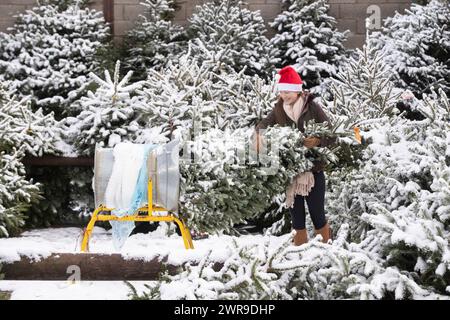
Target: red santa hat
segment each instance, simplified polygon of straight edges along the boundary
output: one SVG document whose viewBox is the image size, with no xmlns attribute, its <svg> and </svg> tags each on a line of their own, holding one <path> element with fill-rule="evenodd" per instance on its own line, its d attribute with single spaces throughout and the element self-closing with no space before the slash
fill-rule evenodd
<svg viewBox="0 0 450 320">
<path fill-rule="evenodd" d="M 283 68 L 277 73 L 281 76 L 280 77 L 277 86 L 278 91 L 295 91 L 297 92 L 302 91 L 302 80 L 300 76 L 295 70 L 292 66 L 287 66 Z"/>
</svg>

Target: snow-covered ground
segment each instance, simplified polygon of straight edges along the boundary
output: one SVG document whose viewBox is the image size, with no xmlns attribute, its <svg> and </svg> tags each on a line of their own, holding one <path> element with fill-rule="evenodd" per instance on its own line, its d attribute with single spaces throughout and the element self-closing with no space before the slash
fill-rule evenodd
<svg viewBox="0 0 450 320">
<path fill-rule="evenodd" d="M 189 261 L 198 261 L 212 250 L 211 258 L 218 261 L 224 261 L 231 252 L 227 249 L 234 239 L 239 244 L 262 243 L 269 240 L 271 245 L 275 247 L 290 235 L 286 234 L 280 237 L 257 235 L 246 235 L 238 237 L 212 235 L 208 238 L 194 241 L 194 249 L 185 249 L 182 238 L 175 233 L 168 237 L 165 233 L 167 228 L 164 223 L 156 230 L 147 234 L 137 234 L 130 236 L 120 251 L 116 251 L 113 246 L 111 231 L 98 227 L 94 228 L 89 247 L 91 253 L 111 254 L 118 253 L 126 259 L 140 259 L 149 261 L 158 256 L 167 256 L 167 262 L 176 265 Z M 82 236 L 82 230 L 78 228 L 50 228 L 46 229 L 40 229 L 24 232 L 20 237 L 0 239 L 0 263 L 11 263 L 18 260 L 24 256 L 37 260 L 48 257 L 54 253 L 79 253 Z"/>
<path fill-rule="evenodd" d="M 0 291 L 11 292 L 10 300 L 122 300 L 129 299 L 130 289 L 123 281 L 82 281 L 72 284 L 66 281 L 11 281 L 5 280 L 0 282 Z M 148 281 L 129 281 L 136 289 L 140 293 L 145 289 L 144 284 L 151 283 Z"/>
<path fill-rule="evenodd" d="M 149 260 L 157 256 L 168 256 L 168 263 L 177 265 L 187 261 L 198 261 L 211 251 L 211 258 L 223 262 L 230 254 L 229 247 L 234 239 L 239 244 L 262 243 L 269 240 L 271 245 L 275 246 L 280 244 L 288 235 L 280 237 L 257 235 L 247 235 L 238 237 L 213 235 L 208 238 L 194 241 L 195 250 L 185 250 L 182 238 L 176 234 L 172 234 L 169 238 L 165 233 L 167 229 L 166 225 L 162 224 L 157 230 L 147 234 L 137 234 L 130 236 L 120 252 L 115 251 L 113 246 L 111 232 L 99 227 L 95 227 L 90 243 L 90 252 L 108 254 L 119 253 L 126 259 L 138 259 Z M 11 292 L 10 299 L 45 299 L 70 300 L 85 299 L 90 300 L 129 299 L 130 288 L 122 281 L 81 281 L 71 284 L 66 281 L 24 281 L 2 280 L 0 284 L 0 291 Z M 0 239 L 0 263 L 10 263 L 16 261 L 25 256 L 37 261 L 56 253 L 78 253 L 82 236 L 82 229 L 70 227 L 72 228 L 56 228 L 40 229 L 24 232 L 20 237 Z M 144 284 L 152 281 L 129 281 L 140 292 L 145 289 Z"/>
</svg>

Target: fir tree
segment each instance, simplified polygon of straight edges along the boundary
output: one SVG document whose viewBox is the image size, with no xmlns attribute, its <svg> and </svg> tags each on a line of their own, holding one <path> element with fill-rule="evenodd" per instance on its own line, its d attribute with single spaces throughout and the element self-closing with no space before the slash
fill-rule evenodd
<svg viewBox="0 0 450 320">
<path fill-rule="evenodd" d="M 52 113 L 43 116 L 42 108 L 33 113 L 26 98 L 19 100 L 7 90 L 9 83 L 5 82 L 0 88 L 0 150 L 5 152 L 5 160 L 7 156 L 17 159 L 10 153 L 17 149 L 21 149 L 19 160 L 25 155 L 30 156 L 42 156 L 48 154 L 62 154 L 62 148 L 61 131 L 58 124 L 54 119 Z M 26 187 L 25 180 L 39 181 L 41 183 L 30 185 L 35 187 L 39 186 L 39 190 L 42 196 L 38 198 L 32 194 L 33 205 L 29 204 L 20 205 L 18 213 L 20 223 L 12 227 L 15 231 L 26 222 L 26 227 L 33 226 L 50 226 L 49 222 L 55 222 L 54 216 L 59 217 L 67 211 L 63 201 L 58 196 L 58 192 L 65 192 L 64 197 L 69 194 L 65 189 L 66 183 L 60 179 L 66 172 L 57 174 L 54 167 L 50 171 L 48 168 L 24 167 L 20 162 L 16 179 Z M 50 193 L 46 192 L 59 182 L 61 184 Z M 55 211 L 48 208 L 53 203 L 57 203 Z M 65 167 L 62 171 L 68 171 Z"/>
<path fill-rule="evenodd" d="M 337 23 L 334 17 L 328 15 L 329 6 L 326 0 L 315 1 L 307 0 L 283 0 L 284 11 L 275 18 L 270 27 L 275 28 L 276 34 L 271 40 L 271 44 L 279 50 L 279 66 L 292 65 L 301 76 L 304 83 L 304 87 L 309 89 L 313 92 L 324 94 L 329 85 L 329 78 L 336 75 L 340 66 L 346 59 L 346 51 L 343 44 L 347 37 L 347 32 L 339 32 L 337 29 Z"/>
<path fill-rule="evenodd" d="M 64 123 L 70 130 L 66 132 L 66 136 L 69 140 L 74 142 L 80 154 L 93 154 L 96 144 L 100 147 L 112 147 L 116 144 L 122 141 L 131 141 L 135 138 L 140 127 L 138 120 L 138 116 L 135 112 L 135 105 L 139 103 L 140 97 L 136 94 L 136 90 L 142 87 L 143 83 L 139 82 L 128 84 L 133 72 L 129 71 L 125 77 L 120 80 L 120 61 L 117 61 L 114 74 L 112 79 L 108 70 L 105 71 L 105 79 L 103 80 L 93 73 L 89 74 L 98 86 L 95 92 L 89 91 L 88 94 L 80 99 L 76 107 L 81 110 L 80 114 L 76 117 L 67 117 Z"/>
<path fill-rule="evenodd" d="M 0 84 L 0 150 L 9 151 L 13 148 L 23 148 L 27 155 L 36 156 L 41 156 L 44 154 L 53 154 L 58 153 L 57 144 L 60 138 L 60 131 L 57 123 L 53 117 L 53 114 L 44 115 L 41 108 L 34 112 L 32 111 L 29 103 L 25 99 L 19 100 L 15 97 Z"/>
<path fill-rule="evenodd" d="M 398 105 L 401 101 L 399 89 L 395 87 L 390 74 L 390 68 L 384 62 L 379 50 L 366 43 L 362 49 L 357 49 L 354 53 L 341 68 L 340 72 L 333 78 L 330 87 L 333 100 L 326 103 L 326 108 L 329 112 L 329 117 L 333 123 L 337 123 L 347 129 L 359 130 L 363 131 L 370 129 L 370 124 L 384 118 L 393 117 L 399 115 Z M 357 167 L 362 153 L 368 143 L 363 136 L 359 144 L 351 143 L 342 143 L 337 154 L 339 160 L 334 167 L 340 169 L 347 167 Z"/>
<path fill-rule="evenodd" d="M 230 0 L 222 1 L 214 0 L 196 8 L 197 10 L 190 19 L 190 25 L 188 31 L 191 42 L 194 52 L 198 57 L 200 62 L 204 61 L 208 61 L 222 69 L 233 69 L 238 72 L 246 66 L 246 73 L 251 75 L 257 74 L 267 79 L 271 78 L 274 70 L 274 64 L 277 60 L 274 58 L 277 54 L 264 34 L 266 32 L 264 22 L 259 11 L 254 12 L 244 8 L 244 2 L 236 0 Z"/>
<path fill-rule="evenodd" d="M 419 109 L 426 118 L 420 121 L 397 118 L 390 119 L 374 124 L 368 135 L 371 142 L 364 152 L 360 169 L 338 174 L 332 179 L 334 193 L 329 199 L 332 223 L 338 224 L 345 222 L 352 226 L 350 235 L 354 241 L 362 241 L 367 250 L 386 259 L 386 263 L 414 275 L 418 284 L 433 287 L 436 291 L 444 293 L 449 282 L 449 273 L 448 195 L 444 188 L 448 186 L 448 168 L 450 162 L 448 148 L 449 116 L 449 102 L 442 89 L 439 94 L 420 103 Z"/>
<path fill-rule="evenodd" d="M 199 231 L 218 232 L 222 231 L 234 232 L 233 227 L 239 223 L 246 223 L 246 219 L 251 219 L 264 212 L 267 207 L 272 201 L 273 196 L 278 194 L 280 189 L 284 189 L 290 179 L 295 173 L 308 170 L 312 167 L 312 162 L 305 158 L 306 149 L 302 144 L 303 138 L 291 128 L 273 128 L 267 131 L 266 140 L 280 146 L 278 150 L 273 147 L 269 149 L 267 155 L 258 162 L 250 154 L 250 146 L 252 130 L 246 129 L 226 130 L 210 129 L 185 142 L 184 150 L 190 151 L 193 155 L 185 158 L 181 165 L 182 182 L 180 200 L 181 204 L 180 213 L 186 220 L 191 229 Z"/>
<path fill-rule="evenodd" d="M 140 4 L 145 7 L 146 15 L 140 15 L 137 26 L 129 32 L 125 41 L 127 54 L 128 57 L 125 62 L 126 69 L 134 70 L 134 79 L 144 80 L 147 76 L 147 69 L 152 68 L 159 70 L 170 60 L 177 60 L 178 56 L 184 49 L 186 45 L 186 37 L 183 27 L 172 24 L 170 19 L 176 9 L 176 2 L 172 0 L 147 0 Z"/>
<path fill-rule="evenodd" d="M 26 217 L 25 212 L 40 199 L 39 190 L 39 185 L 29 181 L 25 178 L 25 169 L 21 161 L 24 155 L 23 150 L 16 150 L 15 148 L 8 152 L 0 150 L 0 237 L 6 237 L 18 234 L 25 222 Z"/>
<path fill-rule="evenodd" d="M 297 247 L 291 246 L 292 236 L 285 237 L 280 244 L 271 244 L 268 240 L 258 244 L 239 244 L 239 239 L 235 240 L 232 246 L 226 248 L 227 258 L 219 263 L 213 259 L 211 252 L 201 259 L 198 265 L 188 265 L 185 271 L 175 276 L 165 276 L 163 280 L 148 286 L 149 291 L 140 296 L 134 289 L 134 298 L 140 299 L 215 300 L 254 300 L 283 299 L 287 300 L 308 299 L 385 299 L 389 298 L 400 299 L 443 299 L 447 298 L 417 284 L 412 277 L 392 267 L 384 268 L 380 259 L 374 259 L 357 244 L 349 244 L 346 240 L 347 225 L 343 225 L 333 245 L 323 244 L 316 239 L 307 244 Z M 184 290 L 176 290 L 182 286 Z"/>
<path fill-rule="evenodd" d="M 412 4 L 411 8 L 406 10 L 404 15 L 397 12 L 393 17 L 388 17 L 385 21 L 381 31 L 375 31 L 371 33 L 370 40 L 376 48 L 380 49 L 384 60 L 389 66 L 394 75 L 395 85 L 405 89 L 411 89 L 418 97 L 423 93 L 429 93 L 433 89 L 441 88 L 448 93 L 450 89 L 450 62 L 448 58 L 450 54 L 450 5 L 448 1 L 434 0 L 425 5 Z"/>
<path fill-rule="evenodd" d="M 0 72 L 2 79 L 11 81 L 11 87 L 21 97 L 31 95 L 34 109 L 42 108 L 46 115 L 54 110 L 57 120 L 72 113 L 70 108 L 73 102 L 86 92 L 89 85 L 87 77 L 89 72 L 96 70 L 98 63 L 95 58 L 97 50 L 102 49 L 108 38 L 109 32 L 101 13 L 84 7 L 75 1 L 70 1 L 70 5 L 64 5 L 52 3 L 45 3 L 18 15 L 16 24 L 10 29 L 8 34 L 0 33 Z"/>
<path fill-rule="evenodd" d="M 367 44 L 361 49 L 356 49 L 355 55 L 347 62 L 333 80 L 332 91 L 334 97 L 330 112 L 336 115 L 339 115 L 354 119 L 354 125 L 364 125 L 364 120 L 375 120 L 387 116 L 392 116 L 396 114 L 395 106 L 399 99 L 400 91 L 396 89 L 390 75 L 391 68 L 383 62 L 383 58 L 378 50 Z"/>
</svg>

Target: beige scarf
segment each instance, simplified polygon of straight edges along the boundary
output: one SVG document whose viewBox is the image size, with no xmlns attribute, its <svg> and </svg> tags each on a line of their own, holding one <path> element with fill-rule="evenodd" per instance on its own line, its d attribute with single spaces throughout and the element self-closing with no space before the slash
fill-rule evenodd
<svg viewBox="0 0 450 320">
<path fill-rule="evenodd" d="M 314 176 L 312 172 L 308 171 L 309 172 L 301 172 L 295 176 L 290 184 L 287 188 L 286 193 L 286 206 L 289 208 L 293 207 L 294 201 L 296 195 L 307 196 L 311 190 L 314 185 Z M 304 98 L 301 94 L 294 104 L 295 105 L 283 104 L 284 111 L 296 124 L 301 114 L 304 100 Z"/>
<path fill-rule="evenodd" d="M 286 103 L 283 103 L 283 108 L 287 115 L 296 123 L 297 123 L 298 119 L 300 116 L 302 110 L 304 99 L 304 97 L 300 94 L 298 99 L 295 101 L 293 105 L 290 105 Z"/>
</svg>

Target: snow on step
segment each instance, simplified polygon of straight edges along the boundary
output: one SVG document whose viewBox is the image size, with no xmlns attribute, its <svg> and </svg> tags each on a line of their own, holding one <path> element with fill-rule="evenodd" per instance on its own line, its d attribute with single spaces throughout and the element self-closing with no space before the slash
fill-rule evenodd
<svg viewBox="0 0 450 320">
<path fill-rule="evenodd" d="M 248 244 L 261 243 L 270 239 L 270 244 L 275 247 L 289 235 L 284 235 L 280 237 L 257 235 L 248 235 L 237 237 L 222 235 L 212 235 L 208 238 L 200 240 L 194 240 L 194 250 L 185 250 L 182 238 L 175 233 L 170 236 L 166 236 L 164 223 L 156 230 L 147 234 L 137 234 L 130 236 L 121 251 L 115 251 L 113 246 L 111 232 L 99 227 L 94 228 L 90 244 L 90 253 L 108 254 L 119 253 L 125 259 L 137 259 L 150 261 L 156 257 L 167 257 L 167 263 L 174 265 L 180 265 L 188 261 L 198 262 L 211 250 L 211 259 L 223 263 L 229 254 L 228 247 L 232 247 L 232 241 L 236 240 L 240 244 Z M 54 254 L 63 253 L 79 253 L 80 243 L 83 231 L 79 228 L 49 228 L 47 229 L 38 229 L 22 233 L 21 237 L 0 239 L 0 263 L 11 263 L 19 260 L 24 256 L 34 261 L 39 261 Z"/>
<path fill-rule="evenodd" d="M 81 281 L 71 284 L 66 281 L 0 281 L 0 291 L 4 291 L 11 292 L 10 300 L 123 300 L 130 299 L 129 295 L 131 291 L 127 285 L 122 281 Z M 149 284 L 149 281 L 129 281 L 136 289 L 140 293 L 145 289 L 144 284 Z"/>
</svg>

